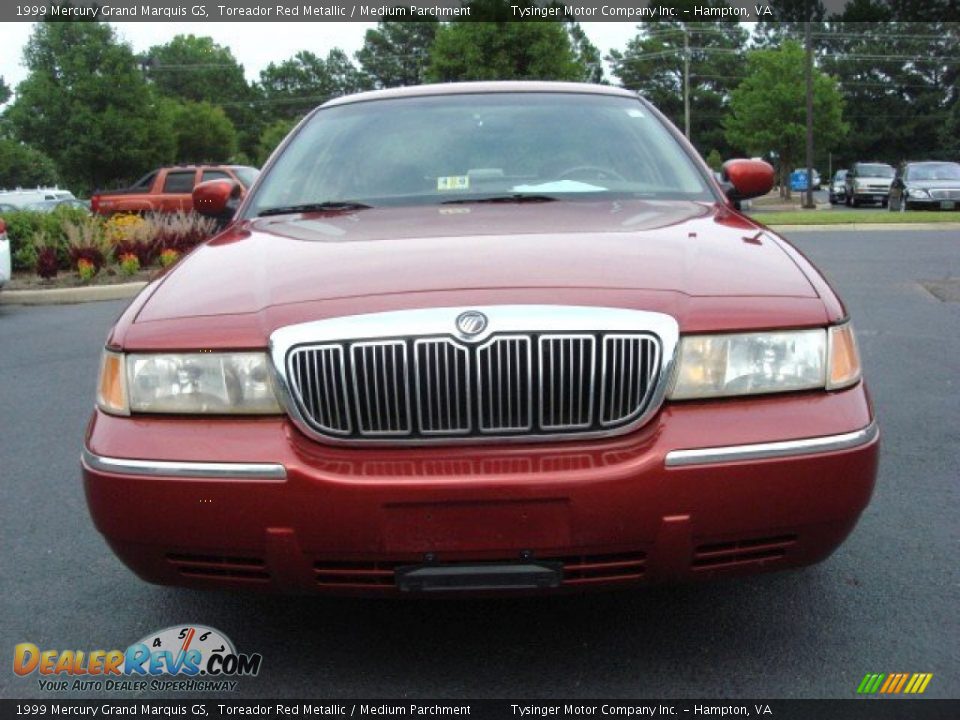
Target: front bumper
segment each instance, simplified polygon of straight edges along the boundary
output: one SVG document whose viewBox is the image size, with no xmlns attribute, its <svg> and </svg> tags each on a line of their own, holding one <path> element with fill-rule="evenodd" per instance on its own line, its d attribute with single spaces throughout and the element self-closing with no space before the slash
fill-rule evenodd
<svg viewBox="0 0 960 720">
<path fill-rule="evenodd" d="M 82 464 L 88 502 L 95 524 L 121 559 L 144 579 L 165 584 L 262 588 L 301 592 L 400 593 L 396 578 L 413 566 L 452 568 L 465 564 L 542 562 L 558 569 L 562 588 L 620 585 L 645 581 L 692 579 L 805 565 L 826 558 L 850 532 L 871 495 L 877 469 L 878 433 L 862 383 L 846 391 L 723 401 L 667 404 L 650 424 L 622 438 L 502 447 L 332 448 L 307 440 L 284 418 L 235 419 L 119 418 L 96 412 L 90 424 Z"/>
<path fill-rule="evenodd" d="M 912 209 L 935 210 L 954 210 L 960 208 L 960 200 L 924 198 L 910 195 L 903 198 L 907 208 Z"/>
</svg>

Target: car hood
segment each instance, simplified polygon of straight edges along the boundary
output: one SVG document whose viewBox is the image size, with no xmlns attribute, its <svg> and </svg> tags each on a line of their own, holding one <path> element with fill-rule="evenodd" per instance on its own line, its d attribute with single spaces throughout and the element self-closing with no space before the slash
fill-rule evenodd
<svg viewBox="0 0 960 720">
<path fill-rule="evenodd" d="M 184 317 L 255 313 L 277 306 L 358 297 L 506 288 L 572 290 L 585 288 L 672 291 L 690 296 L 814 298 L 818 295 L 803 272 L 772 236 L 723 206 L 706 203 L 649 201 L 559 202 L 423 206 L 281 216 L 242 222 L 193 252 L 162 280 L 138 315 L 137 323 Z"/>
<path fill-rule="evenodd" d="M 954 179 L 952 180 L 909 180 L 905 183 L 907 187 L 912 188 L 937 189 L 938 188 L 960 188 L 960 179 Z"/>
</svg>

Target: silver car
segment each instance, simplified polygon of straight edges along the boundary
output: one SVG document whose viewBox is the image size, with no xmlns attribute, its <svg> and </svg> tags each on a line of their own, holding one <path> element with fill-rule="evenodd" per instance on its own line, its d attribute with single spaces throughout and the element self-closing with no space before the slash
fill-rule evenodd
<svg viewBox="0 0 960 720">
<path fill-rule="evenodd" d="M 845 178 L 845 201 L 848 206 L 856 207 L 862 203 L 879 203 L 882 207 L 887 207 L 888 201 L 888 194 L 895 175 L 894 168 L 888 164 L 875 162 L 858 162 L 853 164 Z"/>
<path fill-rule="evenodd" d="M 838 169 L 829 185 L 829 201 L 831 205 L 838 204 L 845 201 L 846 194 L 845 179 L 848 173 L 847 169 Z"/>
</svg>

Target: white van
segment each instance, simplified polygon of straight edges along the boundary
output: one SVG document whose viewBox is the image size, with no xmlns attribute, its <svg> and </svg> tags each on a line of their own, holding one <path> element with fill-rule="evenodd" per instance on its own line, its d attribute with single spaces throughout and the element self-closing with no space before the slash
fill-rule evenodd
<svg viewBox="0 0 960 720">
<path fill-rule="evenodd" d="M 21 209 L 31 204 L 47 200 L 75 199 L 73 193 L 67 190 L 56 187 L 50 188 L 38 188 L 34 189 L 26 189 L 18 188 L 14 190 L 0 190 L 0 205 L 5 204 L 11 205 L 19 209 Z"/>
</svg>

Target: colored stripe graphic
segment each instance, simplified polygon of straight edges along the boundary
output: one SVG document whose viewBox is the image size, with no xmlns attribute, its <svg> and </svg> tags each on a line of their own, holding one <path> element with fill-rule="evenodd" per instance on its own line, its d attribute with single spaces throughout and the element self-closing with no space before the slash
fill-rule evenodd
<svg viewBox="0 0 960 720">
<path fill-rule="evenodd" d="M 900 680 L 897 685 L 893 692 L 900 693 L 903 687 L 907 680 L 908 676 L 906 673 L 902 673 Z"/>
<path fill-rule="evenodd" d="M 871 694 L 876 692 L 885 677 L 885 674 L 868 673 L 863 680 L 858 688 L 857 692 L 863 694 Z"/>
<path fill-rule="evenodd" d="M 933 673 L 867 673 L 857 688 L 857 694 L 898 694 L 902 692 L 906 694 L 923 694 L 933 677 Z"/>
</svg>

